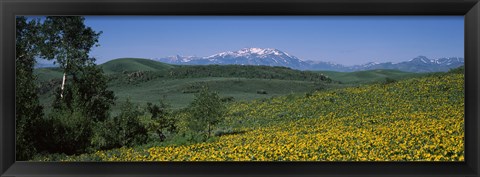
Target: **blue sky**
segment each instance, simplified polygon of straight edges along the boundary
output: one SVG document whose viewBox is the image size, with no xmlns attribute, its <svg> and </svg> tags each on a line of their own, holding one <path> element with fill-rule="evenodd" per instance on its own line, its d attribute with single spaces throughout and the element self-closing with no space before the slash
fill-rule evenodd
<svg viewBox="0 0 480 177">
<path fill-rule="evenodd" d="M 464 16 L 458 16 L 86 16 L 85 24 L 97 31 L 104 31 L 99 40 L 100 46 L 93 49 L 91 56 L 96 57 L 99 64 L 112 59 L 124 57 L 153 58 L 176 55 L 206 56 L 225 51 L 235 51 L 246 47 L 273 48 L 281 50 L 304 60 L 316 60 L 327 61 L 347 65 L 361 64 L 372 61 L 383 62 L 389 61 L 396 62 L 409 60 L 420 55 L 426 56 L 430 58 L 451 57 L 464 57 Z"/>
</svg>

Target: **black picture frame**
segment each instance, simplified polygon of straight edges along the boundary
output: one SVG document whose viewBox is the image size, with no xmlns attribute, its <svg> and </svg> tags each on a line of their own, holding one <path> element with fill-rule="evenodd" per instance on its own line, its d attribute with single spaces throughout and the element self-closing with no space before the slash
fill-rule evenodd
<svg viewBox="0 0 480 177">
<path fill-rule="evenodd" d="M 479 0 L 274 0 L 130 0 L 0 0 L 1 19 L 0 24 L 1 33 L 0 38 L 0 87 L 0 173 L 2 177 L 12 176 L 391 176 L 454 176 L 470 177 L 479 176 L 480 171 L 479 122 L 479 84 L 480 66 L 478 61 L 480 57 L 480 5 Z M 465 151 L 465 162 L 150 162 L 68 162 L 15 162 L 15 74 L 15 15 L 464 15 L 465 19 Z"/>
</svg>

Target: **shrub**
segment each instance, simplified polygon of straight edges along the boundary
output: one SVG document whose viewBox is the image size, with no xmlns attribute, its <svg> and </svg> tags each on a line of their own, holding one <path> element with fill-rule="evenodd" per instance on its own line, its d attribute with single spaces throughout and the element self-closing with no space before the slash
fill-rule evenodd
<svg viewBox="0 0 480 177">
<path fill-rule="evenodd" d="M 176 124 L 176 119 L 174 119 L 172 115 L 172 111 L 168 108 L 171 106 L 167 104 L 160 100 L 158 105 L 150 103 L 147 103 L 147 112 L 151 115 L 150 120 L 147 124 L 147 128 L 152 135 L 157 136 L 159 141 L 161 142 L 165 140 L 168 134 L 174 133 L 177 129 Z"/>
<path fill-rule="evenodd" d="M 135 145 L 140 145 L 146 143 L 148 135 L 148 130 L 140 123 L 139 117 L 143 113 L 137 109 L 128 99 L 121 107 L 121 111 L 119 115 L 109 119 L 105 123 L 99 124 L 96 128 L 96 134 L 92 139 L 92 143 L 95 148 L 104 149 L 108 149 L 121 147 L 125 146 L 127 147 L 131 147 Z"/>
<path fill-rule="evenodd" d="M 77 109 L 72 111 L 59 109 L 54 109 L 48 117 L 38 123 L 36 128 L 37 132 L 37 147 L 40 151 L 52 153 L 58 153 L 73 154 L 84 153 L 90 145 L 90 139 L 94 133 L 92 128 L 93 122 L 88 119 L 82 112 Z"/>
<path fill-rule="evenodd" d="M 384 85 L 385 84 L 391 84 L 396 82 L 398 81 L 389 77 L 388 77 L 386 78 L 385 79 Z"/>
<path fill-rule="evenodd" d="M 232 135 L 238 134 L 242 134 L 246 132 L 246 131 L 235 130 L 231 128 L 227 128 L 229 129 L 224 129 L 216 130 L 214 135 L 217 136 Z"/>
<path fill-rule="evenodd" d="M 262 89 L 263 90 L 257 90 L 257 94 L 267 94 L 267 91 L 266 91 Z"/>
<path fill-rule="evenodd" d="M 227 96 L 229 97 L 222 97 L 221 100 L 223 102 L 231 102 L 235 101 L 235 98 L 231 96 Z"/>
</svg>

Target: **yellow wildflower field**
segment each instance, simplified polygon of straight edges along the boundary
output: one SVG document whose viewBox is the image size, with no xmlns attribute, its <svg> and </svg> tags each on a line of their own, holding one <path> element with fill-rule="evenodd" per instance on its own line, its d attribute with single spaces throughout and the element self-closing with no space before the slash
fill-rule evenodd
<svg viewBox="0 0 480 177">
<path fill-rule="evenodd" d="M 235 103 L 229 105 L 227 117 L 222 126 L 232 128 L 242 133 L 220 136 L 216 141 L 182 146 L 153 147 L 142 150 L 123 148 L 112 151 L 99 151 L 95 153 L 69 157 L 64 161 L 75 161 L 87 157 L 104 161 L 464 161 L 464 74 L 448 74 L 450 75 L 434 76 L 410 79 L 389 84 L 379 84 L 317 92 L 310 95 L 294 97 L 283 96 L 270 99 Z"/>
</svg>

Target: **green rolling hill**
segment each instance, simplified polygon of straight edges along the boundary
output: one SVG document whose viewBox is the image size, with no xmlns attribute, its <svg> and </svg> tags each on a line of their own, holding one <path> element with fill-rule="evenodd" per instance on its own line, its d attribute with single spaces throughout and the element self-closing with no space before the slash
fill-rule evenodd
<svg viewBox="0 0 480 177">
<path fill-rule="evenodd" d="M 111 60 L 105 63 L 100 65 L 103 69 L 106 74 L 111 74 L 124 72 L 141 71 L 165 71 L 174 67 L 175 66 L 147 59 L 135 58 L 121 58 L 119 59 Z"/>
<path fill-rule="evenodd" d="M 300 71 L 282 67 L 252 66 L 237 66 L 233 65 L 223 66 L 216 65 L 206 66 L 179 66 L 171 65 L 146 59 L 124 58 L 110 61 L 100 65 L 109 79 L 108 85 L 110 90 L 114 91 L 117 98 L 117 102 L 122 102 L 128 99 L 135 103 L 143 105 L 149 102 L 155 103 L 162 99 L 171 105 L 175 109 L 186 107 L 193 99 L 195 94 L 205 85 L 211 90 L 217 91 L 223 97 L 232 99 L 236 101 L 259 99 L 295 93 L 304 93 L 328 87 L 328 81 L 326 77 L 319 73 Z M 35 71 L 38 76 L 41 87 L 46 87 L 40 96 L 41 102 L 47 109 L 53 100 L 53 87 L 58 87 L 63 73 L 57 68 L 42 68 Z M 118 103 L 113 109 L 114 115 L 118 109 Z"/>
<path fill-rule="evenodd" d="M 154 103 L 162 99 L 176 109 L 185 107 L 193 100 L 194 96 L 204 85 L 213 90 L 219 92 L 220 96 L 238 101 L 245 101 L 291 94 L 302 94 L 316 90 L 320 90 L 352 86 L 360 84 L 383 81 L 387 78 L 400 79 L 419 76 L 422 74 L 411 73 L 393 70 L 377 70 L 354 72 L 349 73 L 325 71 L 301 71 L 283 67 L 224 65 L 192 66 L 177 66 L 146 59 L 130 58 L 121 58 L 99 65 L 109 79 L 109 89 L 115 92 L 118 102 L 122 102 L 128 99 L 135 103 L 144 105 L 148 102 Z M 53 100 L 53 87 L 57 87 L 62 75 L 61 69 L 55 68 L 42 68 L 35 70 L 42 93 L 40 97 L 42 103 L 47 109 Z M 117 113 L 119 103 L 113 109 L 113 114 Z M 330 82 L 330 79 L 344 83 Z"/>
</svg>

